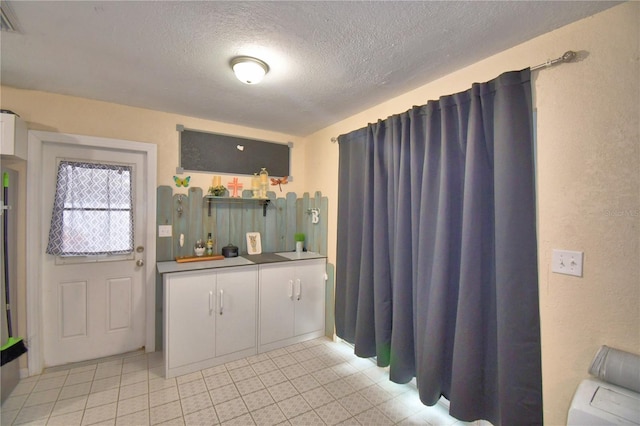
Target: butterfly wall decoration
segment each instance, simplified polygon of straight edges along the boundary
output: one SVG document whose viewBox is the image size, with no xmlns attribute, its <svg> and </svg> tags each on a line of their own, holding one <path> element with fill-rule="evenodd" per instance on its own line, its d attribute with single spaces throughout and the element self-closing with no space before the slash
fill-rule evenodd
<svg viewBox="0 0 640 426">
<path fill-rule="evenodd" d="M 288 182 L 288 177 L 286 176 L 282 178 L 271 178 L 271 185 L 273 186 L 278 185 L 280 189 L 280 192 L 282 192 L 282 186 L 280 185 L 286 185 Z"/>
<path fill-rule="evenodd" d="M 185 188 L 189 186 L 190 178 L 192 177 L 188 176 L 184 178 L 180 178 L 177 176 L 173 176 L 174 181 L 177 187 L 185 187 Z"/>
</svg>

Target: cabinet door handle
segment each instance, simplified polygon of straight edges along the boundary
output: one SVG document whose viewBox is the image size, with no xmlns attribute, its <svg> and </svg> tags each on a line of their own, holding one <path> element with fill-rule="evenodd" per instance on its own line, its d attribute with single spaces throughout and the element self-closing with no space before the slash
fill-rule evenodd
<svg viewBox="0 0 640 426">
<path fill-rule="evenodd" d="M 222 315 L 223 315 L 224 294 L 223 289 L 220 289 L 220 309 L 219 314 Z"/>
<path fill-rule="evenodd" d="M 296 280 L 297 286 L 297 300 L 300 300 L 301 298 L 301 280 L 299 279 Z"/>
<path fill-rule="evenodd" d="M 289 280 L 289 291 L 288 296 L 291 300 L 293 297 L 293 280 Z"/>
<path fill-rule="evenodd" d="M 211 313 L 213 310 L 214 309 L 213 304 L 213 291 L 209 291 L 209 312 Z"/>
</svg>

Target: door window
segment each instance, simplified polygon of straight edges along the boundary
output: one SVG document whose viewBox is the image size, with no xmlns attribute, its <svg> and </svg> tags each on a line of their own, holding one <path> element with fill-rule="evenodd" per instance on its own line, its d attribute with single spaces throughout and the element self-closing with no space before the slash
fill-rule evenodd
<svg viewBox="0 0 640 426">
<path fill-rule="evenodd" d="M 129 254 L 133 252 L 133 228 L 132 166 L 98 163 L 78 162 L 61 160 L 58 167 L 56 189 L 48 244 L 46 253 L 59 256 L 84 256 Z"/>
</svg>

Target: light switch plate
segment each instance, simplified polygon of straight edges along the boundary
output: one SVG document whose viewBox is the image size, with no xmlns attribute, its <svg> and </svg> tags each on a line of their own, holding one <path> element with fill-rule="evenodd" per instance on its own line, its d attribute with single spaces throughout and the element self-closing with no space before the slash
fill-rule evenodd
<svg viewBox="0 0 640 426">
<path fill-rule="evenodd" d="M 582 277 L 583 271 L 583 252 L 565 250 L 553 249 L 552 260 L 552 272 L 580 277 Z"/>
<path fill-rule="evenodd" d="M 170 225 L 159 225 L 158 228 L 158 236 L 161 237 L 171 237 L 172 235 L 172 226 Z"/>
</svg>

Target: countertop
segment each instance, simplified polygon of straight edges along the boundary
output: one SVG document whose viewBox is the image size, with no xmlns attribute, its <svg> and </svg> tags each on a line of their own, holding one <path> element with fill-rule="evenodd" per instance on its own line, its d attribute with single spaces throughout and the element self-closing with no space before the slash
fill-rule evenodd
<svg viewBox="0 0 640 426">
<path fill-rule="evenodd" d="M 258 255 L 242 255 L 237 257 L 227 258 L 220 260 L 202 261 L 183 263 L 179 263 L 175 261 L 167 261 L 157 262 L 157 269 L 160 274 L 208 269 L 256 265 L 279 262 L 326 258 L 328 256 L 312 252 L 304 252 L 300 253 L 292 252 L 279 252 L 275 253 L 265 253 Z"/>
</svg>

